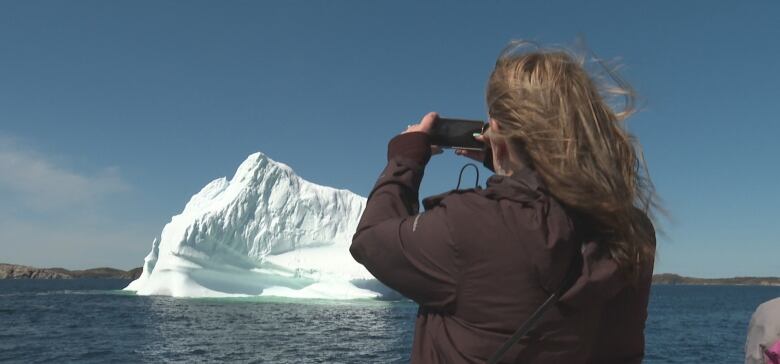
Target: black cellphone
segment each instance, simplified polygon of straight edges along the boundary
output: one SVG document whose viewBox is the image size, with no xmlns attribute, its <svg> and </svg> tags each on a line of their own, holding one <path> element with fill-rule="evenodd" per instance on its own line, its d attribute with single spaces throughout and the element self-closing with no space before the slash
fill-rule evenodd
<svg viewBox="0 0 780 364">
<path fill-rule="evenodd" d="M 476 150 L 482 150 L 484 147 L 484 143 L 478 141 L 474 138 L 474 134 L 481 134 L 486 128 L 487 123 L 477 120 L 453 119 L 440 117 L 436 119 L 430 132 L 431 144 L 446 148 L 458 148 Z"/>
</svg>

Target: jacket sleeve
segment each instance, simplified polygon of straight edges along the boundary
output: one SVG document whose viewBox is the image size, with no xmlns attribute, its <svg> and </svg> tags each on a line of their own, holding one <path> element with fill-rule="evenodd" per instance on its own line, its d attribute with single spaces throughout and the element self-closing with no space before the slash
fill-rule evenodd
<svg viewBox="0 0 780 364">
<path fill-rule="evenodd" d="M 455 276 L 456 271 L 454 247 L 446 222 L 446 210 L 442 205 L 419 215 L 418 193 L 425 166 L 431 155 L 428 134 L 418 132 L 399 135 L 391 140 L 388 147 L 388 163 L 371 192 L 351 245 L 350 251 L 356 261 L 362 264 L 381 282 L 421 305 L 436 309 L 446 309 L 455 302 L 456 283 Z"/>
</svg>

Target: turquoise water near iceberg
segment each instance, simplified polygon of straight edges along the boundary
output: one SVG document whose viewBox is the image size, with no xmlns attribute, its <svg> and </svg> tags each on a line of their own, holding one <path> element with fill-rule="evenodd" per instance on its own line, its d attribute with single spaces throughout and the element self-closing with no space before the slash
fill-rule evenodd
<svg viewBox="0 0 780 364">
<path fill-rule="evenodd" d="M 288 363 L 406 363 L 411 346 L 416 306 L 408 301 L 385 302 L 370 300 L 348 301 L 307 301 L 273 298 L 207 299 L 174 299 L 167 297 L 143 297 L 116 290 L 126 286 L 127 280 L 0 280 L 0 362 L 225 362 Z M 647 331 L 647 351 L 645 363 L 691 363 L 696 362 L 741 363 L 745 335 L 750 316 L 758 304 L 780 295 L 780 287 L 676 286 L 655 286 L 652 293 Z"/>
</svg>

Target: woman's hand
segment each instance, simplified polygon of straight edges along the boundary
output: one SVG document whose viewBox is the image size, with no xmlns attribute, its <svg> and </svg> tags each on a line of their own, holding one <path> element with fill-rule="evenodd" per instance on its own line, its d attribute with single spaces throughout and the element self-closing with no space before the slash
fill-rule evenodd
<svg viewBox="0 0 780 364">
<path fill-rule="evenodd" d="M 455 148 L 455 154 L 463 156 L 472 159 L 481 163 L 485 160 L 485 150 L 473 150 L 469 149 Z M 481 134 L 473 136 L 476 140 L 489 145 L 489 141 L 484 135 Z"/>
<path fill-rule="evenodd" d="M 430 133 L 433 127 L 435 121 L 438 117 L 438 114 L 435 112 L 430 112 L 424 116 L 418 124 L 408 125 L 406 130 L 402 134 L 413 132 L 421 132 Z"/>
<path fill-rule="evenodd" d="M 438 117 L 438 114 L 435 112 L 430 112 L 424 116 L 418 124 L 408 125 L 407 129 L 402 134 L 414 132 L 423 132 L 429 134 L 433 127 L 434 123 Z M 433 155 L 440 154 L 443 152 L 442 148 L 438 146 L 431 146 L 431 151 Z"/>
</svg>

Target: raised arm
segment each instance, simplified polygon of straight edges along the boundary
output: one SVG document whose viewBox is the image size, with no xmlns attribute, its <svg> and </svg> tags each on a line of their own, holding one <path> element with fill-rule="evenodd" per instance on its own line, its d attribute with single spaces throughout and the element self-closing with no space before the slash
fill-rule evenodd
<svg viewBox="0 0 780 364">
<path fill-rule="evenodd" d="M 388 163 L 372 190 L 354 237 L 350 251 L 355 259 L 362 264 L 379 280 L 400 293 L 424 306 L 437 309 L 446 309 L 455 301 L 456 282 L 455 278 L 456 270 L 454 246 L 446 222 L 446 209 L 440 206 L 419 215 L 418 193 L 425 166 L 430 158 L 431 150 L 428 134 L 422 131 L 402 134 L 392 139 L 388 147 Z"/>
</svg>

